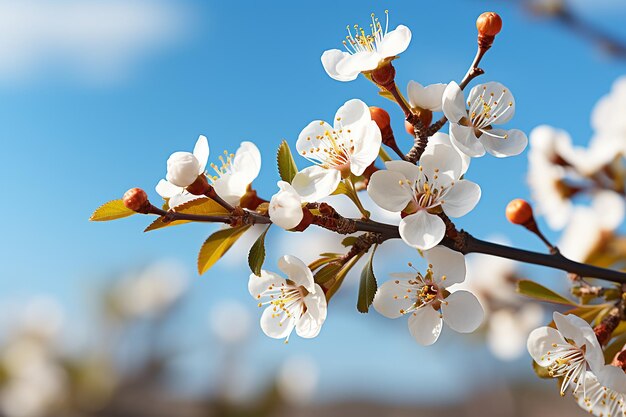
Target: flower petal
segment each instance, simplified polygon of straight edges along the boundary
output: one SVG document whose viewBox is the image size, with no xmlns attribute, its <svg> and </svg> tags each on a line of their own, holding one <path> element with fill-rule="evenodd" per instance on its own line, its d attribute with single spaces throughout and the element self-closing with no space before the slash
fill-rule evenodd
<svg viewBox="0 0 626 417">
<path fill-rule="evenodd" d="M 433 272 L 433 278 L 444 287 L 448 287 L 455 284 L 461 283 L 465 280 L 466 272 L 466 268 L 465 257 L 461 253 L 448 248 L 444 246 L 437 246 L 423 253 L 429 263 Z M 440 279 L 445 275 L 445 280 Z"/>
<path fill-rule="evenodd" d="M 429 85 L 425 87 L 419 83 L 414 81 L 409 81 L 408 88 L 408 97 L 411 107 L 419 107 L 423 109 L 427 109 L 433 111 L 441 111 L 443 94 L 447 86 L 447 84 L 440 83 Z"/>
<path fill-rule="evenodd" d="M 344 75 L 346 77 L 351 77 L 355 74 L 357 75 L 361 72 L 369 71 L 377 68 L 383 57 L 376 52 L 358 52 L 354 54 L 345 56 L 342 60 L 337 63 L 336 68 L 337 72 Z"/>
<path fill-rule="evenodd" d="M 341 180 L 341 173 L 335 169 L 326 169 L 319 166 L 313 166 L 304 169 L 297 173 L 292 181 L 292 186 L 301 197 L 303 201 L 310 202 L 316 202 L 323 198 L 332 194 L 337 188 Z"/>
<path fill-rule="evenodd" d="M 156 192 L 162 197 L 167 199 L 172 197 L 183 192 L 184 188 L 175 185 L 164 179 L 161 179 L 155 188 Z"/>
<path fill-rule="evenodd" d="M 528 143 L 528 139 L 525 133 L 520 130 L 512 129 L 508 131 L 501 129 L 493 129 L 489 130 L 485 130 L 479 138 L 479 140 L 483 145 L 486 151 L 499 158 L 517 155 L 524 151 Z"/>
<path fill-rule="evenodd" d="M 404 25 L 399 25 L 393 30 L 388 32 L 383 38 L 381 43 L 378 47 L 378 51 L 382 57 L 393 57 L 405 51 L 408 47 L 411 40 L 412 34 L 409 28 Z"/>
<path fill-rule="evenodd" d="M 485 149 L 482 143 L 478 139 L 475 134 L 473 128 L 454 123 L 450 123 L 450 138 L 455 147 L 470 157 L 482 157 L 485 153 Z"/>
<path fill-rule="evenodd" d="M 462 169 L 462 164 L 461 159 L 457 151 L 451 146 L 439 144 L 426 149 L 420 159 L 420 165 L 424 174 L 429 180 L 432 186 L 438 187 L 442 186 L 446 188 L 453 182 L 460 178 Z"/>
<path fill-rule="evenodd" d="M 545 326 L 536 329 L 531 332 L 528 338 L 527 347 L 529 353 L 533 359 L 539 366 L 544 367 L 551 365 L 552 361 L 548 356 L 546 352 L 554 350 L 553 345 L 556 344 L 558 345 L 567 343 L 559 331 L 551 327 Z"/>
<path fill-rule="evenodd" d="M 481 197 L 481 189 L 477 184 L 467 180 L 459 180 L 454 183 L 444 197 L 442 204 L 442 208 L 447 215 L 454 218 L 461 217 L 473 210 Z"/>
<path fill-rule="evenodd" d="M 199 175 L 205 172 L 205 171 L 209 156 L 209 145 L 206 136 L 200 135 L 196 143 L 193 151 L 193 155 L 195 156 L 198 161 L 199 165 L 199 169 L 198 173 Z"/>
<path fill-rule="evenodd" d="M 413 297 L 407 297 L 407 290 L 413 286 L 408 282 L 415 279 L 415 274 L 412 274 L 410 278 L 397 278 L 386 282 L 379 286 L 374 298 L 373 307 L 378 313 L 388 318 L 393 319 L 402 316 L 407 309 L 413 305 L 415 301 Z"/>
<path fill-rule="evenodd" d="M 301 204 L 301 198 L 290 184 L 284 181 L 279 181 L 277 185 L 280 189 L 280 191 L 272 196 L 269 206 L 269 216 L 273 223 L 287 230 L 289 230 L 295 227 L 302 221 L 303 215 Z"/>
<path fill-rule="evenodd" d="M 350 168 L 352 173 L 357 176 L 362 175 L 366 168 L 372 164 L 376 159 L 380 151 L 382 140 L 381 132 L 376 123 L 372 119 L 360 129 L 359 138 L 354 141 L 355 148 L 350 157 Z"/>
<path fill-rule="evenodd" d="M 407 185 L 405 176 L 401 172 L 386 170 L 381 170 L 373 173 L 370 178 L 367 189 L 368 195 L 377 205 L 386 210 L 395 212 L 399 212 L 406 208 L 407 204 L 412 200 L 414 195 L 412 187 L 412 184 Z"/>
<path fill-rule="evenodd" d="M 325 320 L 327 315 L 327 302 L 322 288 L 317 284 L 315 284 L 316 292 L 304 296 L 304 302 L 307 308 L 306 312 L 301 316 L 296 325 L 296 331 L 299 336 L 305 338 L 312 338 L 318 335 Z"/>
<path fill-rule="evenodd" d="M 436 342 L 442 330 L 442 319 L 440 313 L 429 306 L 424 306 L 411 313 L 408 322 L 409 330 L 414 339 L 420 344 L 424 346 L 429 346 Z"/>
<path fill-rule="evenodd" d="M 372 120 L 369 108 L 364 102 L 358 99 L 351 99 L 342 105 L 337 111 L 333 122 L 334 128 L 337 131 L 341 129 L 348 129 L 353 125 L 364 125 Z"/>
<path fill-rule="evenodd" d="M 190 201 L 197 200 L 197 199 L 206 198 L 202 195 L 195 195 L 190 193 L 186 191 L 180 193 L 173 196 L 168 200 L 168 204 L 169 208 L 175 211 L 177 207 Z"/>
<path fill-rule="evenodd" d="M 462 167 L 461 174 L 465 174 L 469 167 L 471 161 L 471 157 L 462 152 L 454 146 L 448 134 L 441 132 L 437 132 L 429 138 L 428 144 L 426 149 L 433 146 L 437 144 L 444 144 L 452 147 L 458 152 L 462 162 Z"/>
<path fill-rule="evenodd" d="M 467 112 L 465 100 L 463 92 L 455 81 L 451 81 L 444 90 L 442 100 L 442 109 L 445 116 L 452 123 L 458 123 L 463 117 L 467 117 Z"/>
<path fill-rule="evenodd" d="M 470 333 L 477 329 L 482 323 L 484 316 L 484 310 L 475 295 L 468 291 L 460 290 L 450 294 L 442 305 L 442 312 L 445 323 L 454 330 L 461 333 Z"/>
<path fill-rule="evenodd" d="M 261 270 L 261 277 L 254 274 L 250 274 L 249 279 L 248 285 L 248 289 L 250 294 L 253 298 L 258 299 L 263 296 L 261 295 L 269 289 L 269 287 L 275 287 L 279 288 L 282 286 L 286 285 L 286 280 L 279 275 L 273 272 L 265 270 Z"/>
<path fill-rule="evenodd" d="M 414 183 L 417 181 L 420 174 L 420 170 L 418 166 L 414 164 L 407 161 L 401 160 L 394 160 L 385 162 L 385 165 L 388 171 L 397 172 L 402 174 L 410 183 Z"/>
<path fill-rule="evenodd" d="M 299 134 L 296 144 L 296 150 L 301 156 L 310 157 L 313 150 L 322 147 L 321 139 L 325 136 L 327 132 L 333 132 L 333 127 L 329 124 L 320 120 L 316 120 L 309 123 Z"/>
<path fill-rule="evenodd" d="M 427 250 L 432 248 L 438 244 L 443 238 L 445 234 L 445 225 L 443 221 L 440 217 L 429 213 L 425 210 L 421 210 L 406 217 L 400 222 L 399 231 L 402 238 L 408 245 L 421 250 Z"/>
<path fill-rule="evenodd" d="M 280 309 L 274 313 L 273 306 L 269 306 L 263 312 L 260 320 L 260 324 L 263 331 L 268 337 L 279 339 L 285 338 L 289 336 L 293 330 L 296 322 L 296 320 L 293 316 L 289 317 L 285 312 Z"/>
<path fill-rule="evenodd" d="M 257 146 L 253 143 L 248 141 L 243 141 L 240 145 L 232 162 L 232 173 L 242 177 L 242 181 L 246 183 L 246 186 L 256 179 L 259 174 L 261 167 L 261 155 Z"/>
<path fill-rule="evenodd" d="M 345 73 L 341 73 L 337 70 L 337 66 L 342 60 L 350 55 L 349 53 L 336 49 L 332 49 L 324 52 L 321 57 L 321 61 L 324 68 L 327 74 L 332 78 L 336 80 L 344 82 L 353 80 L 357 78 L 359 74 L 359 71 L 347 74 Z"/>
<path fill-rule="evenodd" d="M 241 175 L 237 175 L 236 173 L 222 174 L 218 179 L 214 181 L 213 186 L 217 194 L 228 203 L 234 206 L 239 205 L 241 197 L 246 193 L 249 183 L 247 178 Z"/>
<path fill-rule="evenodd" d="M 304 262 L 295 256 L 289 255 L 285 255 L 279 259 L 278 266 L 287 276 L 289 280 L 293 281 L 295 285 L 304 287 L 308 292 L 315 292 L 315 286 L 312 272 Z"/>
</svg>

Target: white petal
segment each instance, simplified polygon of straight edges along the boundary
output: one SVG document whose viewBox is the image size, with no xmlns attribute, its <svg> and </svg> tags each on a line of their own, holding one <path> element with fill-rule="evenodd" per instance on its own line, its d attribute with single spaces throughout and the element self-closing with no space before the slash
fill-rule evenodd
<svg viewBox="0 0 626 417">
<path fill-rule="evenodd" d="M 531 332 L 528 338 L 527 344 L 527 348 L 531 356 L 536 363 L 541 366 L 544 367 L 551 365 L 552 361 L 547 357 L 547 352 L 553 350 L 553 344 L 565 344 L 567 343 L 559 331 L 553 328 L 546 326 L 535 329 Z"/>
<path fill-rule="evenodd" d="M 471 157 L 482 157 L 485 153 L 485 149 L 482 143 L 478 139 L 474 133 L 473 128 L 454 123 L 450 123 L 450 137 L 453 144 L 457 148 L 462 152 Z"/>
<path fill-rule="evenodd" d="M 399 212 L 406 208 L 407 204 L 413 199 L 414 194 L 412 190 L 412 184 L 406 185 L 406 177 L 400 172 L 385 170 L 381 170 L 373 173 L 368 184 L 367 191 L 369 196 L 377 205 L 386 210 L 395 212 Z"/>
<path fill-rule="evenodd" d="M 321 139 L 325 136 L 326 132 L 333 132 L 333 127 L 329 124 L 321 120 L 317 120 L 310 123 L 300 132 L 296 145 L 297 152 L 302 156 L 309 157 L 312 149 L 325 148 L 322 144 L 320 139 Z"/>
<path fill-rule="evenodd" d="M 436 281 L 445 287 L 448 287 L 454 284 L 462 283 L 465 279 L 466 273 L 466 265 L 464 255 L 459 252 L 455 251 L 444 246 L 437 246 L 423 253 L 428 262 L 432 265 L 433 277 Z M 445 280 L 441 280 L 441 276 L 445 276 Z"/>
<path fill-rule="evenodd" d="M 175 152 L 167 159 L 167 172 L 166 179 L 173 184 L 180 187 L 186 187 L 192 184 L 197 179 L 200 165 L 198 160 L 192 153 L 186 152 Z"/>
<path fill-rule="evenodd" d="M 467 180 L 460 180 L 455 182 L 448 192 L 444 197 L 442 207 L 445 213 L 449 216 L 455 218 L 463 216 L 473 210 L 480 199 L 481 195 L 481 188 L 476 184 Z"/>
<path fill-rule="evenodd" d="M 400 173 L 412 184 L 416 182 L 420 174 L 420 170 L 418 166 L 414 164 L 407 161 L 401 160 L 393 160 L 385 162 L 387 170 Z"/>
<path fill-rule="evenodd" d="M 398 55 L 406 50 L 411 40 L 412 35 L 410 29 L 403 25 L 398 25 L 395 30 L 390 31 L 384 36 L 382 41 L 378 48 L 379 53 L 384 57 L 392 57 Z"/>
<path fill-rule="evenodd" d="M 442 110 L 447 119 L 452 123 L 456 123 L 464 117 L 467 117 L 467 112 L 465 100 L 463 92 L 455 81 L 451 81 L 447 86 L 444 91 L 442 99 Z"/>
<path fill-rule="evenodd" d="M 294 317 L 287 317 L 286 313 L 279 309 L 278 312 L 274 312 L 274 306 L 269 306 L 264 311 L 260 320 L 260 324 L 263 331 L 266 335 L 272 338 L 279 339 L 286 338 L 293 331 L 296 321 Z"/>
<path fill-rule="evenodd" d="M 370 122 L 372 120 L 369 108 L 364 102 L 358 99 L 350 99 L 337 110 L 333 124 L 336 131 L 343 129 L 348 129 L 353 125 L 363 125 Z"/>
<path fill-rule="evenodd" d="M 462 152 L 454 146 L 448 134 L 441 132 L 437 132 L 432 136 L 430 137 L 428 142 L 427 149 L 437 144 L 444 144 L 453 147 L 459 154 L 461 158 L 462 162 L 462 167 L 461 174 L 465 174 L 469 167 L 471 161 L 471 157 Z"/>
<path fill-rule="evenodd" d="M 439 144 L 426 149 L 420 160 L 420 165 L 432 186 L 442 186 L 447 188 L 452 182 L 457 180 L 461 176 L 462 166 L 461 158 L 456 150 L 451 146 Z"/>
<path fill-rule="evenodd" d="M 408 88 L 408 97 L 411 107 L 419 107 L 423 109 L 427 109 L 433 111 L 441 111 L 443 94 L 448 84 L 437 83 L 439 84 L 434 84 L 424 87 L 421 84 L 414 81 L 409 81 Z"/>
<path fill-rule="evenodd" d="M 337 63 L 336 68 L 337 72 L 347 77 L 351 77 L 355 74 L 359 74 L 360 72 L 369 71 L 377 68 L 380 62 L 383 57 L 376 52 L 359 52 L 355 54 L 346 56 L 342 60 Z"/>
<path fill-rule="evenodd" d="M 190 201 L 200 199 L 205 197 L 202 195 L 195 195 L 190 193 L 183 190 L 180 194 L 177 194 L 173 196 L 168 200 L 168 204 L 169 208 L 175 211 L 177 207 Z"/>
<path fill-rule="evenodd" d="M 604 365 L 602 368 L 595 372 L 596 375 L 600 384 L 618 392 L 622 393 L 626 393 L 626 373 L 619 367 L 611 365 Z"/>
<path fill-rule="evenodd" d="M 196 143 L 193 151 L 193 155 L 195 156 L 198 161 L 199 165 L 199 169 L 198 173 L 199 175 L 205 172 L 205 169 L 208 161 L 209 155 L 209 145 L 206 136 L 200 135 Z"/>
<path fill-rule="evenodd" d="M 509 89 L 500 83 L 496 82 L 487 82 L 489 83 L 480 84 L 474 87 L 470 92 L 468 99 L 470 106 L 478 100 L 482 111 L 483 100 L 491 107 L 491 114 L 496 116 L 491 123 L 500 125 L 504 124 L 512 118 L 515 112 L 515 101 Z"/>
<path fill-rule="evenodd" d="M 423 346 L 429 346 L 436 342 L 442 330 L 442 321 L 440 313 L 429 306 L 426 306 L 418 309 L 410 315 L 408 322 L 409 330 L 414 339 Z"/>
<path fill-rule="evenodd" d="M 155 188 L 156 192 L 163 198 L 170 198 L 174 196 L 183 192 L 185 188 L 175 186 L 166 180 L 161 179 Z"/>
<path fill-rule="evenodd" d="M 381 132 L 376 123 L 371 119 L 360 131 L 360 137 L 354 141 L 355 148 L 350 157 L 350 168 L 352 173 L 357 176 L 362 175 L 366 168 L 372 164 L 376 159 L 380 151 L 382 140 Z"/>
<path fill-rule="evenodd" d="M 295 285 L 304 287 L 308 292 L 315 292 L 315 286 L 312 272 L 304 262 L 295 256 L 289 255 L 285 255 L 278 260 L 278 267 L 286 274 L 289 279 L 295 283 Z"/>
<path fill-rule="evenodd" d="M 460 290 L 450 294 L 442 305 L 442 312 L 445 323 L 454 330 L 461 333 L 470 333 L 477 329 L 482 323 L 484 316 L 484 310 L 475 295 L 468 291 Z"/>
<path fill-rule="evenodd" d="M 483 132 L 479 139 L 487 152 L 497 157 L 505 157 L 517 155 L 524 151 L 528 143 L 527 137 L 525 133 L 516 129 L 512 129 L 508 131 L 501 129 L 491 129 Z"/>
<path fill-rule="evenodd" d="M 444 237 L 446 228 L 442 219 L 435 215 L 426 212 L 426 210 L 421 210 L 416 213 L 409 215 L 402 220 L 399 226 L 399 231 L 402 238 L 408 245 L 421 250 L 427 250 L 432 248 L 438 244 Z"/>
<path fill-rule="evenodd" d="M 341 81 L 350 81 L 356 79 L 359 74 L 359 71 L 348 74 L 341 73 L 337 71 L 337 67 L 338 63 L 351 54 L 337 49 L 331 49 L 333 50 L 328 50 L 323 53 L 321 58 L 322 64 L 325 70 L 330 77 L 336 80 Z"/>
<path fill-rule="evenodd" d="M 304 298 L 304 302 L 307 308 L 307 310 L 298 321 L 296 325 L 296 331 L 299 336 L 305 338 L 312 338 L 318 335 L 325 320 L 327 315 L 327 303 L 323 291 L 319 285 L 315 284 L 316 289 L 315 293 L 309 294 Z"/>
<path fill-rule="evenodd" d="M 286 284 L 286 280 L 279 275 L 270 271 L 261 270 L 261 277 L 254 274 L 250 274 L 249 278 L 248 287 L 249 292 L 254 299 L 259 299 L 259 296 L 270 287 L 280 287 Z"/>
<path fill-rule="evenodd" d="M 610 231 L 614 230 L 622 224 L 625 213 L 625 205 L 624 198 L 615 192 L 611 191 L 601 191 L 594 194 L 592 205 L 593 209 L 597 214 L 597 218 L 603 229 Z"/>
<path fill-rule="evenodd" d="M 374 297 L 373 306 L 378 313 L 388 318 L 393 319 L 397 318 L 403 315 L 406 310 L 413 305 L 415 301 L 413 297 L 407 297 L 407 289 L 412 285 L 408 282 L 416 278 L 414 273 L 410 278 L 397 278 L 384 283 L 379 287 Z"/>
<path fill-rule="evenodd" d="M 248 179 L 241 175 L 237 175 L 235 172 L 231 174 L 224 174 L 214 181 L 213 185 L 216 192 L 220 197 L 233 206 L 239 205 L 241 197 L 247 192 L 247 188 L 249 184 Z"/>
<path fill-rule="evenodd" d="M 325 197 L 329 196 L 335 191 L 341 180 L 341 173 L 335 169 L 327 169 L 317 166 L 313 166 L 304 169 L 297 173 L 292 181 L 292 186 L 301 197 L 303 201 L 310 202 L 316 202 Z"/>
<path fill-rule="evenodd" d="M 242 181 L 249 184 L 258 177 L 261 167 L 261 155 L 259 150 L 255 144 L 248 141 L 243 141 L 236 152 L 236 153 L 232 163 L 232 173 L 242 177 Z"/>
</svg>

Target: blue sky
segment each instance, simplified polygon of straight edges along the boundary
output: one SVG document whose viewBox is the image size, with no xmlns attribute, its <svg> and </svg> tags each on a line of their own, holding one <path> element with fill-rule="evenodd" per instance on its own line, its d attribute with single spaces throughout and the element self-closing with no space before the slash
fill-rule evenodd
<svg viewBox="0 0 626 417">
<path fill-rule="evenodd" d="M 19 298 L 29 294 L 48 293 L 61 298 L 72 313 L 87 310 L 87 294 L 118 271 L 161 257 L 178 258 L 194 273 L 197 250 L 213 227 L 196 224 L 145 234 L 141 233 L 150 220 L 140 216 L 104 225 L 86 221 L 93 209 L 136 185 L 146 189 L 157 200 L 152 188 L 165 173 L 165 161 L 172 151 L 191 150 L 198 134 L 208 135 L 213 152 L 234 151 L 242 139 L 256 142 L 265 160 L 256 186 L 264 196 L 272 195 L 277 177 L 273 152 L 283 137 L 293 144 L 300 130 L 313 119 L 330 119 L 341 104 L 353 97 L 389 110 L 401 147 L 410 143 L 403 130 L 402 114 L 362 77 L 352 83 L 339 83 L 326 76 L 318 58 L 325 49 L 340 47 L 346 24 L 367 23 L 370 13 L 390 9 L 390 27 L 406 23 L 413 31 L 413 43 L 395 64 L 402 90 L 411 78 L 424 84 L 461 78 L 475 53 L 475 17 L 487 9 L 501 13 L 505 27 L 481 65 L 487 72 L 479 81 L 497 80 L 508 86 L 516 96 L 517 113 L 510 125 L 528 132 L 544 122 L 568 130 L 579 145 L 590 138 L 589 114 L 598 98 L 607 93 L 613 80 L 626 72 L 626 63 L 608 58 L 587 43 L 558 26 L 522 13 L 519 7 L 506 2 L 448 0 L 436 2 L 399 1 L 395 2 L 350 1 L 329 3 L 275 2 L 266 5 L 185 0 L 177 2 L 155 1 L 154 26 L 141 33 L 127 32 L 134 45 L 117 54 L 127 40 L 106 42 L 106 30 L 99 44 L 65 47 L 63 41 L 51 42 L 45 59 L 23 61 L 32 66 L 23 78 L 0 70 L 0 142 L 0 183 L 4 192 L 0 261 L 3 267 L 0 286 L 4 297 Z M 320 338 L 310 341 L 295 340 L 288 346 L 258 338 L 248 361 L 268 370 L 287 352 L 305 352 L 322 362 L 323 393 L 367 393 L 374 390 L 367 377 L 389 371 L 383 396 L 402 398 L 412 385 L 428 396 L 450 371 L 460 376 L 453 389 L 462 390 L 472 374 L 457 371 L 467 365 L 456 358 L 458 338 L 445 338 L 431 351 L 415 345 L 408 334 L 406 324 L 358 314 L 354 308 L 355 290 L 337 302 L 337 315 L 331 315 Z M 489 157 L 473 161 L 467 177 L 480 184 L 484 194 L 476 209 L 457 223 L 480 238 L 497 233 L 528 249 L 543 249 L 534 238 L 508 224 L 502 214 L 509 199 L 529 196 L 524 177 L 527 162 L 525 155 L 501 160 Z M 247 300 L 247 268 L 231 263 L 192 281 L 192 304 L 185 312 L 183 331 L 190 338 L 205 331 L 207 307 L 220 298 Z M 625 7 L 610 3 L 593 12 L 579 1 L 577 5 L 589 20 L 601 23 L 626 40 Z M 468 369 L 482 376 L 491 375 L 488 356 L 470 341 L 466 350 L 477 359 Z M 419 358 L 427 353 L 434 360 L 425 367 L 433 379 L 421 380 Z M 279 258 L 277 238 L 270 238 L 268 260 Z M 109 62 L 113 76 L 92 67 Z M 406 371 L 404 383 L 393 382 Z M 0 56 L 11 56 L 0 44 Z M 83 57 L 98 58 L 81 65 Z M 327 358 L 328 349 L 338 353 Z M 0 8 L 13 3 L 0 1 Z"/>
</svg>

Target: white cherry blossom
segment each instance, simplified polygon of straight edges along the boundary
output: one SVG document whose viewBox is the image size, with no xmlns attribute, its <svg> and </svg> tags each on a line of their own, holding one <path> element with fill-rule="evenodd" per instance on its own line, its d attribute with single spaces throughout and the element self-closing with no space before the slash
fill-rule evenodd
<svg viewBox="0 0 626 417">
<path fill-rule="evenodd" d="M 415 81 L 409 81 L 407 89 L 407 97 L 412 108 L 418 108 L 429 110 L 434 112 L 438 112 L 442 110 L 442 102 L 443 94 L 447 86 L 447 84 L 438 83 L 425 86 Z"/>
<path fill-rule="evenodd" d="M 473 209 L 480 199 L 481 191 L 478 185 L 470 181 L 460 179 L 463 167 L 461 159 L 456 150 L 444 144 L 437 144 L 426 149 L 420 160 L 421 165 L 417 166 L 406 161 L 390 161 L 386 163 L 387 170 L 376 171 L 371 177 L 368 186 L 368 194 L 377 205 L 392 212 L 402 212 L 405 216 L 400 223 L 399 230 L 401 237 L 408 245 L 423 250 L 433 248 L 443 239 L 445 232 L 445 225 L 442 219 L 434 213 L 441 209 L 449 217 L 461 217 Z"/>
<path fill-rule="evenodd" d="M 295 327 L 298 336 L 305 338 L 312 338 L 318 335 L 327 316 L 327 304 L 324 292 L 320 286 L 314 282 L 313 274 L 306 264 L 296 257 L 290 255 L 286 255 L 279 259 L 278 266 L 288 277 L 284 278 L 277 274 L 266 270 L 261 270 L 261 277 L 251 273 L 248 285 L 249 292 L 255 299 L 259 300 L 259 307 L 267 306 L 262 314 L 260 322 L 263 332 L 269 337 L 279 339 L 285 338 L 286 343 Z"/>
<path fill-rule="evenodd" d="M 389 318 L 398 318 L 404 315 L 409 315 L 408 324 L 410 332 L 417 342 L 425 346 L 435 343 L 441 333 L 443 321 L 455 331 L 462 333 L 471 333 L 479 327 L 483 319 L 484 314 L 482 306 L 474 294 L 468 291 L 461 290 L 450 293 L 446 290 L 449 286 L 463 282 L 465 278 L 466 267 L 464 255 L 442 246 L 438 246 L 425 252 L 425 257 L 429 264 L 426 274 L 417 273 L 408 273 L 392 274 L 393 279 L 380 286 L 374 299 L 373 306 L 381 314 Z"/>
<path fill-rule="evenodd" d="M 513 117 L 515 110 L 515 101 L 510 91 L 500 83 L 492 82 L 475 86 L 470 92 L 467 104 L 463 92 L 457 83 L 453 81 L 447 85 L 443 95 L 442 104 L 443 111 L 450 123 L 450 135 L 455 146 L 471 157 L 479 157 L 484 155 L 485 151 L 497 157 L 506 157 L 520 154 L 525 148 L 528 142 L 526 135 L 522 131 L 515 129 L 507 130 L 493 127 L 507 122 Z"/>
<path fill-rule="evenodd" d="M 367 72 L 375 69 L 394 58 L 407 49 L 411 39 L 411 32 L 408 27 L 401 25 L 397 26 L 395 30 L 388 31 L 388 13 L 386 11 L 386 21 L 384 31 L 378 19 L 372 14 L 372 20 L 368 31 L 355 24 L 353 33 L 350 26 L 347 26 L 348 34 L 343 43 L 346 51 L 336 49 L 326 50 L 321 57 L 322 64 L 329 77 L 339 81 L 350 81 L 356 79 L 361 72 Z"/>
<path fill-rule="evenodd" d="M 561 395 L 565 394 L 571 385 L 574 392 L 581 390 L 585 393 L 585 373 L 588 369 L 595 373 L 601 371 L 605 365 L 602 349 L 593 330 L 586 321 L 572 314 L 566 315 L 554 312 L 553 318 L 557 329 L 547 326 L 536 329 L 528 336 L 527 349 L 534 360 L 539 366 L 547 368 L 550 375 L 555 378 L 563 378 L 560 389 Z"/>
<path fill-rule="evenodd" d="M 618 147 L 624 155 L 626 152 L 626 120 L 623 116 L 624 109 L 626 108 L 626 76 L 622 76 L 613 83 L 610 93 L 601 98 L 594 107 L 591 118 L 592 125 L 597 135 L 603 143 L 610 143 Z"/>
<path fill-rule="evenodd" d="M 352 99 L 339 108 L 335 116 L 333 126 L 323 121 L 317 120 L 312 122 L 303 129 L 298 138 L 296 145 L 298 153 L 315 164 L 298 172 L 292 182 L 292 186 L 305 202 L 315 202 L 333 193 L 341 181 L 342 176 L 353 174 L 357 176 L 362 175 L 366 168 L 377 158 L 382 141 L 380 129 L 372 119 L 368 106 L 360 100 Z"/>
<path fill-rule="evenodd" d="M 598 417 L 622 417 L 626 416 L 626 411 L 625 398 L 626 390 L 623 389 L 618 391 L 607 386 L 601 383 L 599 379 L 593 372 L 587 371 L 584 376 L 583 382 L 585 389 L 583 393 L 582 389 L 572 393 L 579 406 L 588 412 Z M 610 374 L 620 373 L 626 376 L 621 369 L 607 364 L 605 369 L 614 368 L 615 373 L 610 372 Z"/>
<path fill-rule="evenodd" d="M 298 225 L 303 220 L 302 201 L 300 196 L 290 184 L 284 181 L 279 181 L 277 184 L 280 190 L 280 191 L 273 195 L 269 204 L 269 216 L 273 223 L 287 230 L 292 229 Z"/>
</svg>

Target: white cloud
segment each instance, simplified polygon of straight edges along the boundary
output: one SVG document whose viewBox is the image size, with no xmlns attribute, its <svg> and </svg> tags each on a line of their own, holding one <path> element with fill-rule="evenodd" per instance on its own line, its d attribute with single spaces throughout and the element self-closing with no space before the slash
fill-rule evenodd
<svg viewBox="0 0 626 417">
<path fill-rule="evenodd" d="M 162 0 L 0 0 L 0 82 L 27 81 L 52 76 L 78 79 L 89 82 L 105 82 L 126 78 L 132 73 L 136 65 L 148 55 L 179 40 L 185 33 L 187 14 L 180 4 Z"/>
</svg>

